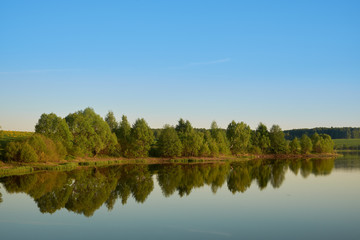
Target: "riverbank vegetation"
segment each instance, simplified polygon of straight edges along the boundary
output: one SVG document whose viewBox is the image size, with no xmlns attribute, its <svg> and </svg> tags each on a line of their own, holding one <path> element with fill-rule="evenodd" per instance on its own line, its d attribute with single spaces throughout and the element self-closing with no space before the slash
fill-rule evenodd
<svg viewBox="0 0 360 240">
<path fill-rule="evenodd" d="M 209 157 L 230 156 L 280 154 L 316 154 L 333 153 L 334 143 L 329 135 L 315 133 L 311 136 L 304 135 L 300 138 L 295 138 L 290 141 L 285 139 L 285 134 L 278 125 L 274 125 L 269 129 L 261 122 L 256 129 L 252 131 L 246 123 L 233 121 L 224 129 L 219 128 L 215 121 L 211 124 L 210 129 L 195 129 L 188 120 L 179 119 L 177 126 L 165 125 L 163 129 L 152 130 L 144 119 L 138 119 L 131 125 L 128 121 L 126 116 L 122 116 L 121 122 L 117 122 L 113 112 L 109 112 L 104 119 L 90 108 L 72 113 L 62 118 L 53 113 L 47 114 L 42 114 L 36 125 L 34 134 L 7 143 L 2 154 L 4 162 L 45 162 L 58 161 L 62 159 L 73 159 L 79 157 L 93 157 L 106 156 L 132 158 L 162 157 L 174 158 L 179 157 Z"/>
</svg>

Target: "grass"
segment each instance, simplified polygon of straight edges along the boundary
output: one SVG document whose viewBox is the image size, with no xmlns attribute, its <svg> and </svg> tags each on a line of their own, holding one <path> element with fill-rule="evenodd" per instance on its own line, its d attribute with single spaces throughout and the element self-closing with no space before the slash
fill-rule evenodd
<svg viewBox="0 0 360 240">
<path fill-rule="evenodd" d="M 58 165 L 50 166 L 36 166 L 35 168 L 38 170 L 47 170 L 51 171 L 55 170 L 57 171 L 72 170 L 78 167 L 79 166 L 78 163 L 74 162 L 71 162 L 67 163 L 63 163 Z"/>
<path fill-rule="evenodd" d="M 360 150 L 360 138 L 356 139 L 333 139 L 333 140 L 335 144 L 335 149 L 341 149 Z"/>
<path fill-rule="evenodd" d="M 18 175 L 30 173 L 34 171 L 34 168 L 29 166 L 22 166 L 20 167 L 2 168 L 0 170 L 0 177 L 2 177 L 12 175 Z"/>
</svg>

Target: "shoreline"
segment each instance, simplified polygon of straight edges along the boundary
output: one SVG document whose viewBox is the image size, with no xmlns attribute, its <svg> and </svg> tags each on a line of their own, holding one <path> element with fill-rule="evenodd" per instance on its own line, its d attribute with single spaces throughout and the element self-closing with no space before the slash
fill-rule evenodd
<svg viewBox="0 0 360 240">
<path fill-rule="evenodd" d="M 276 159 L 283 160 L 300 159 L 331 158 L 341 156 L 341 154 L 335 153 L 329 154 L 275 154 L 255 155 L 245 154 L 247 155 L 231 156 L 207 157 L 183 157 L 169 158 L 157 157 L 135 158 L 118 158 L 105 156 L 76 158 L 71 160 L 63 160 L 56 162 L 19 163 L 5 163 L 0 160 L 0 177 L 15 175 L 19 175 L 44 171 L 67 171 L 86 167 L 109 166 L 131 164 L 149 164 L 147 165 L 156 164 L 198 164 L 226 162 L 236 162 L 263 159 Z"/>
</svg>

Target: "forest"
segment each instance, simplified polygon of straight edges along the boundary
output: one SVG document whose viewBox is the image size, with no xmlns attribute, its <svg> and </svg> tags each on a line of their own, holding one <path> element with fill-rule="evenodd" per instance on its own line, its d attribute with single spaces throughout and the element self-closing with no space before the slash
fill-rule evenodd
<svg viewBox="0 0 360 240">
<path fill-rule="evenodd" d="M 286 139 L 292 140 L 296 137 L 300 137 L 304 134 L 311 135 L 315 133 L 321 134 L 325 134 L 329 135 L 333 139 L 356 139 L 360 138 L 360 128 L 348 127 L 335 127 L 327 128 L 321 127 L 323 128 L 302 129 L 298 129 L 288 130 L 284 131 Z"/>
<path fill-rule="evenodd" d="M 42 114 L 35 127 L 35 133 L 16 141 L 10 141 L 5 147 L 3 161 L 8 162 L 46 162 L 57 161 L 61 159 L 72 159 L 78 157 L 89 157 L 106 156 L 132 158 L 155 157 L 169 158 L 182 157 L 204 157 L 237 156 L 249 154 L 254 155 L 279 154 L 288 154 L 333 153 L 334 143 L 331 137 L 327 134 L 314 132 L 310 137 L 306 133 L 299 137 L 294 137 L 291 141 L 285 139 L 285 134 L 278 125 L 274 125 L 269 129 L 261 122 L 254 131 L 246 123 L 233 121 L 224 129 L 219 128 L 216 122 L 212 122 L 210 129 L 195 129 L 188 120 L 180 119 L 176 126 L 165 125 L 162 129 L 152 129 L 143 118 L 139 118 L 131 125 L 124 114 L 121 121 L 117 121 L 113 112 L 109 111 L 104 119 L 91 108 L 87 108 L 76 112 L 68 114 L 64 119 L 53 113 L 47 114 Z"/>
</svg>

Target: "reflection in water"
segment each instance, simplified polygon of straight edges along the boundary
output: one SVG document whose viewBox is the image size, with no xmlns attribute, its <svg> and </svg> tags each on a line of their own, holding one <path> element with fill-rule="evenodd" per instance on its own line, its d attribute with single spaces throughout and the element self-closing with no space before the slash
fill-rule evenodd
<svg viewBox="0 0 360 240">
<path fill-rule="evenodd" d="M 245 192 L 255 181 L 261 190 L 266 188 L 269 183 L 275 188 L 279 188 L 285 180 L 285 174 L 289 168 L 296 176 L 299 172 L 305 178 L 311 174 L 318 175 L 325 175 L 330 174 L 334 166 L 334 159 L 314 159 L 310 160 L 256 160 L 245 162 L 206 164 L 190 164 L 186 165 L 176 164 L 154 165 L 127 165 L 98 168 L 90 168 L 65 172 L 47 172 L 18 176 L 5 177 L 0 179 L 5 189 L 10 193 L 26 193 L 34 199 L 42 213 L 53 213 L 62 208 L 87 216 L 92 216 L 104 203 L 109 210 L 113 209 L 115 203 L 118 199 L 125 205 L 130 195 L 134 198 L 136 202 L 143 203 L 154 189 L 153 175 L 155 176 L 164 196 L 168 197 L 177 192 L 180 196 L 189 195 L 193 189 L 208 185 L 214 193 L 226 183 L 229 190 L 234 194 L 238 192 Z"/>
</svg>

